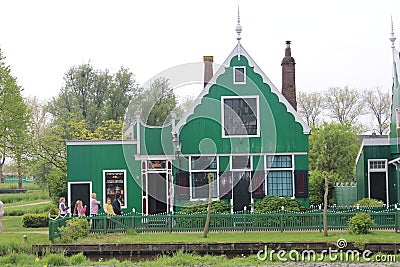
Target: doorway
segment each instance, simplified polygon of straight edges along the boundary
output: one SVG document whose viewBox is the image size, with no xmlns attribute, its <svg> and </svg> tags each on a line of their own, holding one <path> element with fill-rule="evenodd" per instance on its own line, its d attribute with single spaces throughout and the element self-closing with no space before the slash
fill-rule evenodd
<svg viewBox="0 0 400 267">
<path fill-rule="evenodd" d="M 370 175 L 370 198 L 381 200 L 386 204 L 387 202 L 387 192 L 386 177 L 386 173 L 384 172 L 371 172 Z"/>
<path fill-rule="evenodd" d="M 147 177 L 148 195 L 148 214 L 167 213 L 167 189 L 166 191 L 167 186 L 166 173 L 148 173 Z"/>
<path fill-rule="evenodd" d="M 234 172 L 233 175 L 233 180 L 234 184 L 233 191 L 233 211 L 235 212 L 244 210 L 244 206 L 249 212 L 250 210 L 251 197 L 250 188 L 250 172 Z"/>
<path fill-rule="evenodd" d="M 69 197 L 68 196 L 69 201 L 69 205 L 71 213 L 73 213 L 74 209 L 75 201 L 80 200 L 84 203 L 82 204 L 87 206 L 86 213 L 85 211 L 86 216 L 89 216 L 90 210 L 90 201 L 91 187 L 91 183 L 89 182 L 83 182 L 79 183 L 68 183 L 68 187 Z"/>
</svg>

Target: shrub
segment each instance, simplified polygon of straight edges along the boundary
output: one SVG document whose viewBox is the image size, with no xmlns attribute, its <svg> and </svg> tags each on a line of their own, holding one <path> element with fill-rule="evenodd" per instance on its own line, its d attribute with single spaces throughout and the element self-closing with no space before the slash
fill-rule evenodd
<svg viewBox="0 0 400 267">
<path fill-rule="evenodd" d="M 47 254 L 43 260 L 49 266 L 66 266 L 70 265 L 67 259 L 64 255 L 60 254 L 49 254 L 48 256 Z"/>
<path fill-rule="evenodd" d="M 49 213 L 52 218 L 58 217 L 57 216 L 59 211 L 54 208 L 55 207 L 50 207 L 47 211 L 35 214 L 24 214 L 22 218 L 23 227 L 28 228 L 36 228 L 47 227 L 48 225 L 48 219 Z"/>
<path fill-rule="evenodd" d="M 35 256 L 24 253 L 9 252 L 6 256 L 0 257 L 0 266 L 31 266 L 34 258 L 34 257 Z"/>
<path fill-rule="evenodd" d="M 70 264 L 75 266 L 77 265 L 81 265 L 85 263 L 89 263 L 89 262 L 85 256 L 84 257 L 83 252 L 80 252 L 80 253 L 73 255 L 69 258 Z"/>
<path fill-rule="evenodd" d="M 276 212 L 281 210 L 282 205 L 286 211 L 294 211 L 298 212 L 305 211 L 305 209 L 298 200 L 287 197 L 269 196 L 265 196 L 262 200 L 255 203 L 254 207 L 254 211 L 258 213 Z"/>
<path fill-rule="evenodd" d="M 43 213 L 39 214 L 27 214 L 23 215 L 22 219 L 23 227 L 28 228 L 34 228 L 47 227 L 48 225 L 48 213 Z"/>
<path fill-rule="evenodd" d="M 79 238 L 83 238 L 88 236 L 90 231 L 90 226 L 88 220 L 84 217 L 77 217 L 70 220 L 66 221 L 66 225 L 59 228 L 59 232 L 61 236 L 61 242 L 66 243 L 71 243 L 74 241 L 78 240 Z"/>
<path fill-rule="evenodd" d="M 207 201 L 194 201 L 196 202 L 191 202 L 189 203 L 180 210 L 181 213 L 188 214 L 199 213 L 203 213 L 207 212 L 207 205 L 208 207 Z M 230 213 L 230 204 L 225 201 L 221 200 L 219 201 L 214 201 L 212 202 L 211 211 L 214 213 Z"/>
<path fill-rule="evenodd" d="M 348 223 L 350 232 L 357 234 L 365 234 L 369 233 L 370 228 L 374 223 L 369 214 L 360 212 L 352 217 L 349 221 Z"/>
<path fill-rule="evenodd" d="M 358 204 L 363 207 L 382 207 L 384 203 L 380 200 L 367 198 L 364 198 L 354 203 L 353 206 L 357 206 Z"/>
</svg>

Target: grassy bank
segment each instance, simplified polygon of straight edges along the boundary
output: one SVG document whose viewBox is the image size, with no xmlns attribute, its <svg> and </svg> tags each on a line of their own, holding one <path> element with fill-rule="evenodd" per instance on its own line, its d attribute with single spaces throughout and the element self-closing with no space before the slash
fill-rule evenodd
<svg viewBox="0 0 400 267">
<path fill-rule="evenodd" d="M 358 235 L 352 234 L 346 231 L 341 232 L 329 232 L 329 237 L 324 237 L 322 232 L 286 232 L 282 233 L 278 232 L 250 232 L 244 233 L 232 232 L 210 233 L 207 238 L 203 238 L 201 233 L 138 233 L 130 232 L 123 234 L 93 234 L 86 238 L 79 240 L 79 243 L 88 244 L 119 243 L 175 243 L 180 242 L 184 243 L 199 242 L 280 242 L 335 242 L 339 239 L 344 239 L 348 242 L 361 242 L 365 243 L 372 242 L 400 242 L 400 234 L 392 232 L 374 231 L 366 235 Z"/>
</svg>

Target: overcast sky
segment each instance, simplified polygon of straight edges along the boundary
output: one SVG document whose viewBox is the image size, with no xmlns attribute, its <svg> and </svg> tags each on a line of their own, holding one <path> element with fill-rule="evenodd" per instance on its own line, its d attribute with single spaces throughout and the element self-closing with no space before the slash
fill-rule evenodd
<svg viewBox="0 0 400 267">
<path fill-rule="evenodd" d="M 90 62 L 97 69 L 109 69 L 112 73 L 124 66 L 134 73 L 138 82 L 143 84 L 154 75 L 166 69 L 186 63 L 201 62 L 204 55 L 214 55 L 214 63 L 222 63 L 236 45 L 237 6 L 240 5 L 243 46 L 279 90 L 281 87 L 281 61 L 284 55 L 285 41 L 292 40 L 292 55 L 296 61 L 296 86 L 299 91 L 322 91 L 334 86 L 347 86 L 361 90 L 379 87 L 383 90 L 390 90 L 392 73 L 392 54 L 389 40 L 391 29 L 390 17 L 393 16 L 395 34 L 398 38 L 395 47 L 400 48 L 400 0 L 368 1 L 351 1 L 347 0 L 325 1 L 321 0 L 249 1 L 216 0 L 180 1 L 118 1 L 92 1 L 78 0 L 61 1 L 2 0 L 0 6 L 0 47 L 18 82 L 24 89 L 24 96 L 37 96 L 44 100 L 56 96 L 63 84 L 63 75 L 72 66 Z"/>
</svg>

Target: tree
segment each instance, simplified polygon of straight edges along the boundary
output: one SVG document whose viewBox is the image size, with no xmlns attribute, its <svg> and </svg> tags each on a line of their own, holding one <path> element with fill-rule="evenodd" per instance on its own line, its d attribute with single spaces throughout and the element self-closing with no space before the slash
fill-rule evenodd
<svg viewBox="0 0 400 267">
<path fill-rule="evenodd" d="M 203 232 L 203 238 L 207 238 L 209 230 L 209 226 L 211 217 L 212 199 L 212 184 L 214 179 L 214 175 L 212 173 L 208 173 L 208 176 L 207 174 L 209 188 L 207 189 L 209 190 L 208 194 L 207 211 L 207 215 L 205 224 Z"/>
<path fill-rule="evenodd" d="M 359 92 L 354 89 L 349 89 L 347 85 L 346 87 L 342 88 L 338 87 L 333 87 L 329 88 L 325 96 L 326 106 L 330 112 L 333 118 L 337 120 L 339 123 L 343 124 L 347 122 L 353 123 L 357 117 L 363 114 L 364 104 L 360 96 Z"/>
<path fill-rule="evenodd" d="M 321 127 L 312 129 L 312 134 L 309 139 L 309 168 L 313 171 L 317 170 L 323 172 L 333 173 L 335 177 L 336 182 L 347 182 L 351 181 L 355 173 L 355 162 L 357 155 L 359 146 L 357 144 L 358 138 L 350 123 L 338 124 L 333 122 L 329 123 L 325 122 Z"/>
<path fill-rule="evenodd" d="M 127 69 L 122 66 L 119 71 L 113 76 L 113 80 L 111 86 L 111 92 L 106 108 L 106 120 L 112 120 L 116 121 L 123 120 L 129 103 L 133 99 L 137 99 L 141 96 L 142 92 L 142 88 L 137 85 L 134 79 L 134 75 Z"/>
<path fill-rule="evenodd" d="M 374 90 L 367 90 L 363 96 L 363 101 L 367 104 L 366 107 L 373 115 L 376 120 L 377 124 L 377 129 L 380 135 L 386 132 L 389 128 L 390 116 L 391 113 L 390 98 L 389 92 L 383 92 L 377 88 Z"/>
<path fill-rule="evenodd" d="M 299 92 L 297 96 L 298 111 L 305 119 L 308 125 L 316 127 L 323 110 L 324 106 L 324 102 L 322 96 L 317 92 L 312 92 L 308 93 L 304 92 Z"/>
<path fill-rule="evenodd" d="M 143 91 L 142 96 L 141 104 L 138 108 L 141 112 L 141 119 L 146 122 L 147 125 L 158 126 L 164 125 L 170 122 L 170 114 L 176 107 L 176 97 L 170 85 L 169 80 L 163 77 L 159 77 L 152 82 L 149 87 Z"/>
<path fill-rule="evenodd" d="M 140 95 L 141 91 L 137 85 L 133 74 L 127 69 L 122 67 L 116 74 L 110 74 L 108 70 L 95 70 L 92 65 L 90 63 L 72 67 L 64 74 L 64 85 L 60 92 L 49 104 L 49 110 L 56 120 L 61 120 L 66 121 L 70 120 L 72 115 L 79 121 L 84 120 L 88 129 L 93 132 L 103 121 L 112 120 L 116 121 L 124 119 L 125 112 L 131 99 Z"/>
<path fill-rule="evenodd" d="M 21 94 L 22 88 L 18 86 L 16 78 L 11 75 L 11 69 L 7 64 L 0 48 L 0 151 L 1 155 L 0 166 L 0 177 L 3 182 L 4 179 L 2 169 L 4 165 L 6 157 L 10 157 L 18 161 L 22 160 L 23 155 L 26 151 L 22 150 L 26 140 L 25 137 L 29 117 L 25 103 Z"/>
</svg>

